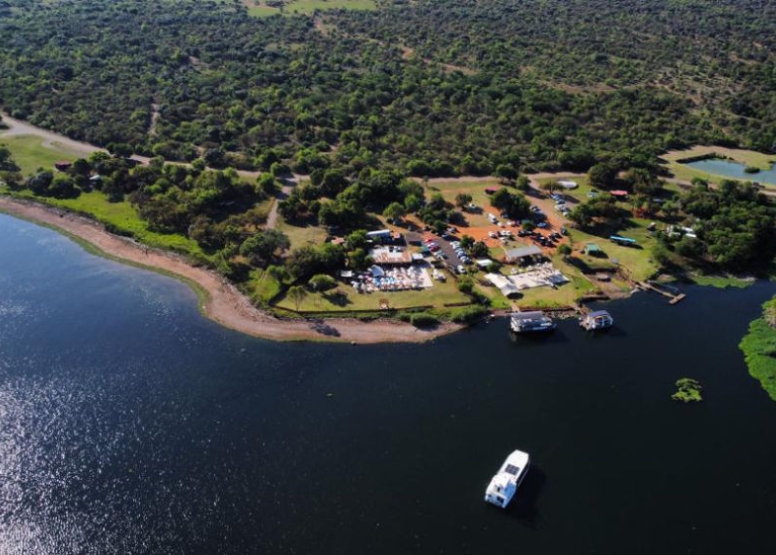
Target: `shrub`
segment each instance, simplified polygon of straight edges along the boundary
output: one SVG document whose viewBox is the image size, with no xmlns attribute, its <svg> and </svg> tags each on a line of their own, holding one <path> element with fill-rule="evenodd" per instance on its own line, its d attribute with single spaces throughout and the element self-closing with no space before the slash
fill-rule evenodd
<svg viewBox="0 0 776 555">
<path fill-rule="evenodd" d="M 313 290 L 320 292 L 329 290 L 335 287 L 336 283 L 335 279 L 328 275 L 324 274 L 317 274 L 310 279 L 308 283 Z"/>
<path fill-rule="evenodd" d="M 416 313 L 411 315 L 410 319 L 410 323 L 414 326 L 418 328 L 424 328 L 431 327 L 435 326 L 439 324 L 439 319 L 435 316 L 431 314 L 427 313 Z"/>
<path fill-rule="evenodd" d="M 473 290 L 474 282 L 471 277 L 467 276 L 462 276 L 458 281 L 458 288 L 462 293 L 467 294 L 471 294 Z"/>
<path fill-rule="evenodd" d="M 462 310 L 453 315 L 452 321 L 456 323 L 467 324 L 472 324 L 483 318 L 489 313 L 488 309 L 482 306 L 472 306 Z"/>
</svg>

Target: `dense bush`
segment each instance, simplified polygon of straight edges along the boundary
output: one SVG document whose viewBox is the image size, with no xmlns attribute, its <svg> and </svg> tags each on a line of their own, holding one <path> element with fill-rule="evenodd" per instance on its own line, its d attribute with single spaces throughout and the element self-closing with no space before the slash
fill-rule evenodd
<svg viewBox="0 0 776 555">
<path fill-rule="evenodd" d="M 489 314 L 489 310 L 483 306 L 471 306 L 473 307 L 468 307 L 454 313 L 451 320 L 456 323 L 467 324 L 472 324 L 477 322 Z"/>
<path fill-rule="evenodd" d="M 200 152 L 212 167 L 262 168 L 277 177 L 294 170 L 306 173 L 345 169 L 344 177 L 354 177 L 364 168 L 393 167 L 420 177 L 496 173 L 510 182 L 522 168 L 584 170 L 613 153 L 653 157 L 665 149 L 696 143 L 735 143 L 767 150 L 776 144 L 776 85 L 773 80 L 774 5 L 753 0 L 722 0 L 698 10 L 692 3 L 666 3 L 661 0 L 595 1 L 430 0 L 368 12 L 330 12 L 322 16 L 332 33 L 320 33 L 309 16 L 250 19 L 243 4 L 202 0 L 134 0 L 59 2 L 20 0 L 0 18 L 0 104 L 15 115 L 79 139 L 114 146 L 115 150 L 191 160 Z M 398 44 L 408 45 L 420 55 L 408 57 Z M 345 183 L 328 183 L 339 193 Z M 461 66 L 460 72 L 434 62 Z"/>
<path fill-rule="evenodd" d="M 424 328 L 431 327 L 435 326 L 439 324 L 439 319 L 435 316 L 431 314 L 427 313 L 416 313 L 411 315 L 410 319 L 410 323 L 414 326 L 418 328 Z"/>
</svg>

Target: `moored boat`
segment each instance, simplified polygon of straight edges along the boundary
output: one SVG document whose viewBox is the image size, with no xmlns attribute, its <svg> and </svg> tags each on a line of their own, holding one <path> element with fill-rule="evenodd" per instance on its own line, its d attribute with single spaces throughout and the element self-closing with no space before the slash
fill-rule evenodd
<svg viewBox="0 0 776 555">
<path fill-rule="evenodd" d="M 532 333 L 549 332 L 554 330 L 556 326 L 555 321 L 540 311 L 530 311 L 528 312 L 515 312 L 511 314 L 510 327 L 511 331 L 518 334 L 525 333 Z"/>
<path fill-rule="evenodd" d="M 579 322 L 581 327 L 588 331 L 594 331 L 608 329 L 614 325 L 614 318 L 606 311 L 598 311 L 592 312 L 582 317 Z"/>
<path fill-rule="evenodd" d="M 485 497 L 485 501 L 500 507 L 505 508 L 512 499 L 526 474 L 530 463 L 530 459 L 529 454 L 518 450 L 515 450 L 510 454 L 502 465 L 497 474 L 493 476 L 486 490 Z"/>
</svg>

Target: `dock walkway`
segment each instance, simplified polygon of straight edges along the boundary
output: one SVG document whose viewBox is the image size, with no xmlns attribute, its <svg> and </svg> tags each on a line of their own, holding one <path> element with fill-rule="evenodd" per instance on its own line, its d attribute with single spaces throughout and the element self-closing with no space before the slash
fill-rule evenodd
<svg viewBox="0 0 776 555">
<path fill-rule="evenodd" d="M 680 302 L 686 298 L 686 294 L 682 293 L 673 293 L 659 287 L 652 283 L 648 282 L 636 282 L 636 286 L 643 290 L 648 291 L 652 291 L 661 295 L 669 299 L 669 304 L 674 305 Z"/>
</svg>

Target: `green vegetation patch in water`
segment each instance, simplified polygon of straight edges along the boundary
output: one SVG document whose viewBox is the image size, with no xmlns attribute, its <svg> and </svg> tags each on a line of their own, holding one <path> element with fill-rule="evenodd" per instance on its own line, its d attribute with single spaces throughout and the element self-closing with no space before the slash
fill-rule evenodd
<svg viewBox="0 0 776 555">
<path fill-rule="evenodd" d="M 702 401 L 702 397 L 701 393 L 702 387 L 700 383 L 696 380 L 691 378 L 682 378 L 674 382 L 678 389 L 671 397 L 672 400 L 679 401 L 686 403 L 693 402 L 698 402 Z"/>
<path fill-rule="evenodd" d="M 776 297 L 763 305 L 763 316 L 750 324 L 748 334 L 741 340 L 740 347 L 744 354 L 750 374 L 759 381 L 771 398 L 776 402 Z"/>
</svg>

